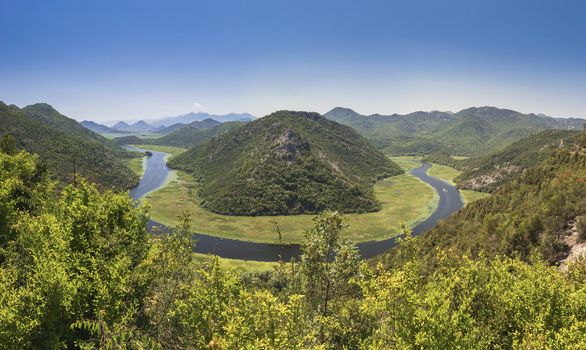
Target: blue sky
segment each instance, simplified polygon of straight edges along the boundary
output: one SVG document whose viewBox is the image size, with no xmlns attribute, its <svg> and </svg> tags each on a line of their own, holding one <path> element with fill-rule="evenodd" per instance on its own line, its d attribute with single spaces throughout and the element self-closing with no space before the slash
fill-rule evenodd
<svg viewBox="0 0 586 350">
<path fill-rule="evenodd" d="M 261 116 L 279 109 L 313 110 L 323 113 L 336 106 L 346 106 L 363 113 L 406 113 L 418 110 L 457 110 L 471 106 L 490 105 L 559 116 L 586 117 L 586 6 L 583 1 L 498 0 L 310 1 L 257 0 L 165 1 L 86 0 L 56 1 L 0 0 L 0 100 L 20 106 L 41 101 L 50 103 L 65 114 L 78 119 L 106 120 L 152 118 L 201 110 L 213 113 L 246 112 Z"/>
</svg>

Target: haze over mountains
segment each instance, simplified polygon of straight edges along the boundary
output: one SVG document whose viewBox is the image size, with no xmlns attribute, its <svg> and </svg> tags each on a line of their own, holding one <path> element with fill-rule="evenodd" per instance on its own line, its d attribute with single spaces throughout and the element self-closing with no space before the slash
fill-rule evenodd
<svg viewBox="0 0 586 350">
<path fill-rule="evenodd" d="M 168 117 L 161 118 L 161 119 L 150 122 L 151 125 L 157 127 L 165 125 L 166 126 L 171 125 L 177 123 L 187 124 L 191 123 L 195 121 L 202 121 L 206 119 L 213 119 L 220 122 L 237 121 L 245 122 L 257 119 L 252 115 L 248 113 L 231 113 L 223 115 L 216 115 L 203 112 L 192 112 L 183 115 Z"/>
<path fill-rule="evenodd" d="M 248 122 L 257 118 L 247 113 L 231 113 L 223 115 L 215 115 L 202 112 L 192 113 L 171 117 L 167 117 L 151 121 L 140 120 L 135 122 L 118 121 L 109 126 L 91 121 L 84 121 L 80 124 L 91 130 L 100 133 L 141 133 L 150 132 L 162 134 L 167 134 L 179 129 L 184 126 L 189 125 L 194 126 L 194 123 L 201 123 L 208 124 L 212 123 L 215 125 L 225 122 Z"/>
</svg>

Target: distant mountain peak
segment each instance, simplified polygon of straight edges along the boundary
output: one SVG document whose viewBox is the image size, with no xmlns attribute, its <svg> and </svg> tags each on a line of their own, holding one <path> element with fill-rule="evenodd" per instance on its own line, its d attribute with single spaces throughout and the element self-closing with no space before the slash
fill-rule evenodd
<svg viewBox="0 0 586 350">
<path fill-rule="evenodd" d="M 136 126 L 143 126 L 150 127 L 150 125 L 143 120 L 140 120 L 131 125 Z"/>
<path fill-rule="evenodd" d="M 129 124 L 123 121 L 120 121 L 118 122 L 111 127 L 116 128 L 121 126 L 125 126 L 128 127 L 129 125 Z"/>
<path fill-rule="evenodd" d="M 249 113 L 230 113 L 222 115 L 217 115 L 211 114 L 204 112 L 190 112 L 190 113 L 169 117 L 162 118 L 151 122 L 150 125 L 156 127 L 160 127 L 164 125 L 172 125 L 177 123 L 186 124 L 186 125 L 192 123 L 196 121 L 201 122 L 207 119 L 212 119 L 216 121 L 221 123 L 233 121 L 251 121 L 257 119 Z"/>
</svg>

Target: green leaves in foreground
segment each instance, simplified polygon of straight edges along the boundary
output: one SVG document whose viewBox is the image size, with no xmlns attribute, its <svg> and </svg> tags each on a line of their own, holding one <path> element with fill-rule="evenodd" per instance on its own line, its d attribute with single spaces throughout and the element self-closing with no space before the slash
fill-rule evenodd
<svg viewBox="0 0 586 350">
<path fill-rule="evenodd" d="M 12 156 L 0 153 L 0 304 L 0 348 L 5 349 L 331 349 L 585 349 L 586 345 L 583 335 L 586 330 L 586 264 L 580 260 L 564 274 L 536 259 L 526 262 L 512 258 L 490 257 L 482 253 L 474 260 L 451 251 L 435 250 L 432 269 L 422 257 L 413 237 L 403 240 L 404 263 L 393 269 L 369 266 L 360 261 L 356 248 L 348 241 L 339 240 L 345 221 L 338 213 L 327 212 L 316 217 L 314 227 L 307 231 L 302 255 L 297 262 L 279 264 L 272 273 L 241 276 L 234 271 L 222 269 L 217 258 L 198 260 L 191 254 L 195 243 L 188 229 L 189 218 L 185 216 L 182 224 L 169 232 L 150 235 L 145 228 L 148 217 L 148 207 L 137 207 L 125 193 L 101 192 L 83 180 L 57 194 L 36 166 L 36 158 L 22 152 Z"/>
</svg>

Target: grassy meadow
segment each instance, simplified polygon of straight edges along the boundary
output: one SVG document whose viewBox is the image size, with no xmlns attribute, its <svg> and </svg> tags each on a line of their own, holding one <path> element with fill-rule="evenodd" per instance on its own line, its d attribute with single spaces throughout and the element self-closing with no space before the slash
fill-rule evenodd
<svg viewBox="0 0 586 350">
<path fill-rule="evenodd" d="M 296 243 L 302 240 L 304 231 L 311 226 L 314 215 L 270 216 L 232 216 L 215 214 L 199 206 L 196 196 L 197 184 L 190 174 L 173 170 L 167 186 L 149 194 L 147 198 L 151 205 L 152 219 L 167 225 L 176 224 L 181 213 L 186 212 L 192 216 L 192 230 L 201 233 L 230 238 L 260 242 L 278 243 L 277 224 L 282 234 L 283 243 Z M 438 197 L 431 187 L 410 175 L 403 174 L 377 182 L 374 186 L 375 197 L 382 203 L 382 210 L 376 212 L 361 214 L 346 214 L 348 227 L 343 234 L 344 238 L 349 238 L 356 242 L 385 239 L 394 235 L 399 230 L 401 222 L 411 225 L 423 220 L 431 214 L 437 205 Z M 397 162 L 406 169 L 417 166 L 417 162 L 411 159 L 401 159 Z"/>
<path fill-rule="evenodd" d="M 217 258 L 220 266 L 225 269 L 230 269 L 235 270 L 242 273 L 245 272 L 256 272 L 273 271 L 275 266 L 279 264 L 278 262 L 266 262 L 250 260 L 244 260 L 224 258 L 218 257 L 214 255 L 208 254 L 194 253 L 197 260 L 204 262 Z"/>
<path fill-rule="evenodd" d="M 131 146 L 143 149 L 148 150 L 167 153 L 173 156 L 177 155 L 185 151 L 186 149 L 184 148 L 168 146 L 157 145 L 141 144 L 132 144 Z"/>
<path fill-rule="evenodd" d="M 433 165 L 428 171 L 428 175 L 436 177 L 452 185 L 456 185 L 453 181 L 461 172 L 453 168 L 446 166 L 437 164 L 433 164 Z M 490 195 L 488 193 L 470 190 L 460 190 L 460 194 L 463 201 L 465 205 L 467 204 L 486 197 Z"/>
<path fill-rule="evenodd" d="M 124 162 L 134 173 L 140 177 L 144 174 L 144 167 L 145 157 L 139 157 L 135 158 L 127 159 Z"/>
</svg>

